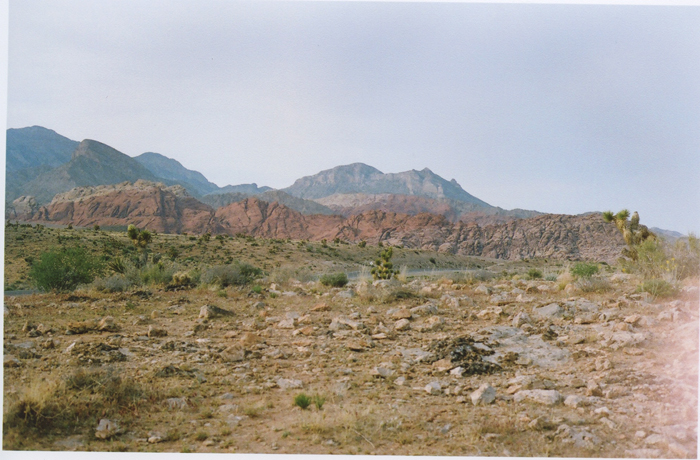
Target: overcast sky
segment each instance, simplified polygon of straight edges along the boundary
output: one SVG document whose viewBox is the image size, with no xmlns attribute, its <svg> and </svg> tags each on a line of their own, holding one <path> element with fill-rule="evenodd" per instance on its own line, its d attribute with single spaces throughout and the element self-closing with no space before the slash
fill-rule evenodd
<svg viewBox="0 0 700 460">
<path fill-rule="evenodd" d="M 428 168 L 494 206 L 570 214 L 627 208 L 639 211 L 642 223 L 683 232 L 700 230 L 700 6 L 545 5 L 444 3 L 161 1 L 12 1 L 9 6 L 8 128 L 42 125 L 74 140 L 96 139 L 132 156 L 151 150 L 175 159 L 219 185 L 249 183 L 284 188 L 299 178 L 342 164 L 364 162 L 386 172 Z"/>
</svg>

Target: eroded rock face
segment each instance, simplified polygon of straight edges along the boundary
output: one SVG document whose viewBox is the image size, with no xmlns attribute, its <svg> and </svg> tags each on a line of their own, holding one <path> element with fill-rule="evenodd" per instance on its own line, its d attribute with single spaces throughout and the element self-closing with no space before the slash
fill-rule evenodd
<svg viewBox="0 0 700 460">
<path fill-rule="evenodd" d="M 466 255 L 515 260 L 523 258 L 578 259 L 614 262 L 620 255 L 624 242 L 613 224 L 605 223 L 600 215 L 573 216 L 563 215 L 546 215 L 499 224 L 480 226 L 473 223 L 451 223 L 445 216 L 426 213 L 412 215 L 373 210 L 346 217 L 331 215 L 304 215 L 276 202 L 269 203 L 256 198 L 249 198 L 215 210 L 189 196 L 181 186 L 168 187 L 147 181 L 138 181 L 133 184 L 125 183 L 116 185 L 78 188 L 56 196 L 50 204 L 41 208 L 32 207 L 32 202 L 28 197 L 14 208 L 23 210 L 24 214 L 15 216 L 24 220 L 81 226 L 112 226 L 133 224 L 139 227 L 167 233 L 188 232 L 198 234 L 207 232 L 234 235 L 241 233 L 259 237 L 319 240 L 337 238 L 353 242 L 364 240 L 372 244 L 382 241 L 393 245 Z"/>
</svg>

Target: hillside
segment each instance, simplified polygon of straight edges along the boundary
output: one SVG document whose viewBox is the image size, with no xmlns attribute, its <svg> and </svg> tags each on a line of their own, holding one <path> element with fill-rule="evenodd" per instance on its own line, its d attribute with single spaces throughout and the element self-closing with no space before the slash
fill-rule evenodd
<svg viewBox="0 0 700 460">
<path fill-rule="evenodd" d="M 145 167 L 156 176 L 165 179 L 178 183 L 187 189 L 192 195 L 201 196 L 215 191 L 219 189 L 217 185 L 207 180 L 205 176 L 198 172 L 185 168 L 182 164 L 175 160 L 160 154 L 151 152 L 147 152 L 133 158 L 138 162 Z"/>
</svg>

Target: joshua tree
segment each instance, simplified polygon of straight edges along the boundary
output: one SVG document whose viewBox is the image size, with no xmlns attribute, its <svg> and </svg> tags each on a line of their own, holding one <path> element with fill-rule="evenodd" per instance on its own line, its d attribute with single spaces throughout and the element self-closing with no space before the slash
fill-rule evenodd
<svg viewBox="0 0 700 460">
<path fill-rule="evenodd" d="M 382 279 L 390 279 L 393 275 L 399 272 L 392 270 L 393 266 L 392 262 L 390 260 L 393 254 L 393 248 L 389 247 L 380 253 L 379 258 L 375 262 L 375 266 L 372 268 L 371 272 L 375 280 Z"/>
<path fill-rule="evenodd" d="M 648 239 L 656 239 L 656 235 L 643 225 L 639 224 L 639 214 L 635 211 L 631 218 L 628 210 L 624 209 L 614 215 L 611 210 L 603 213 L 603 217 L 606 222 L 614 222 L 618 229 L 621 233 L 628 247 L 623 250 L 622 254 L 627 257 L 633 260 L 637 260 L 638 256 L 636 247 Z"/>
<path fill-rule="evenodd" d="M 136 247 L 141 249 L 142 255 L 142 263 L 145 265 L 148 259 L 147 246 L 152 240 L 152 234 L 147 230 L 140 230 L 132 224 L 130 224 L 127 229 L 127 234 L 128 236 Z"/>
</svg>

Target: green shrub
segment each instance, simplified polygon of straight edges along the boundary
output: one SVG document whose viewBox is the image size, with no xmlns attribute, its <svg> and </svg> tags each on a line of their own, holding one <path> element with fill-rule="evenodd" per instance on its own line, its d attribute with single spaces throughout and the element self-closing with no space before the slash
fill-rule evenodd
<svg viewBox="0 0 700 460">
<path fill-rule="evenodd" d="M 140 270 L 140 277 L 143 284 L 148 285 L 162 285 L 169 284 L 172 280 L 174 272 L 173 268 L 166 268 L 161 262 L 156 264 L 150 264 Z"/>
<path fill-rule="evenodd" d="M 358 245 L 359 248 L 365 248 L 367 244 L 368 243 L 364 240 L 363 240 L 359 242 Z"/>
<path fill-rule="evenodd" d="M 313 398 L 313 402 L 318 410 L 321 410 L 325 402 L 326 398 L 320 395 L 315 395 Z"/>
<path fill-rule="evenodd" d="M 245 285 L 251 282 L 257 277 L 262 276 L 262 270 L 246 263 L 236 262 L 229 265 L 219 265 L 212 267 L 203 273 L 201 277 L 202 284 L 215 284 L 222 288 L 234 285 L 238 286 Z"/>
<path fill-rule="evenodd" d="M 320 283 L 326 286 L 337 287 L 344 287 L 348 282 L 348 276 L 344 273 L 336 273 L 334 274 L 325 274 L 320 277 Z"/>
<path fill-rule="evenodd" d="M 598 273 L 599 269 L 598 265 L 593 263 L 577 262 L 570 270 L 571 274 L 577 277 L 582 278 L 589 278 L 594 275 Z"/>
<path fill-rule="evenodd" d="M 532 280 L 537 279 L 542 279 L 543 277 L 543 273 L 539 270 L 535 268 L 530 268 L 527 273 L 527 277 Z"/>
<path fill-rule="evenodd" d="M 295 396 L 294 400 L 294 404 L 302 409 L 307 409 L 311 403 L 312 401 L 310 397 L 303 393 L 300 393 Z"/>
<path fill-rule="evenodd" d="M 643 282 L 637 289 L 638 292 L 646 292 L 656 297 L 670 297 L 675 295 L 679 292 L 676 287 L 670 283 L 664 280 L 660 279 L 651 279 Z"/>
<path fill-rule="evenodd" d="M 80 284 L 89 284 L 103 271 L 103 267 L 99 260 L 81 248 L 63 248 L 58 250 L 52 250 L 41 254 L 40 260 L 32 266 L 29 275 L 37 287 L 45 291 L 57 291 L 61 292 L 72 291 Z"/>
</svg>

